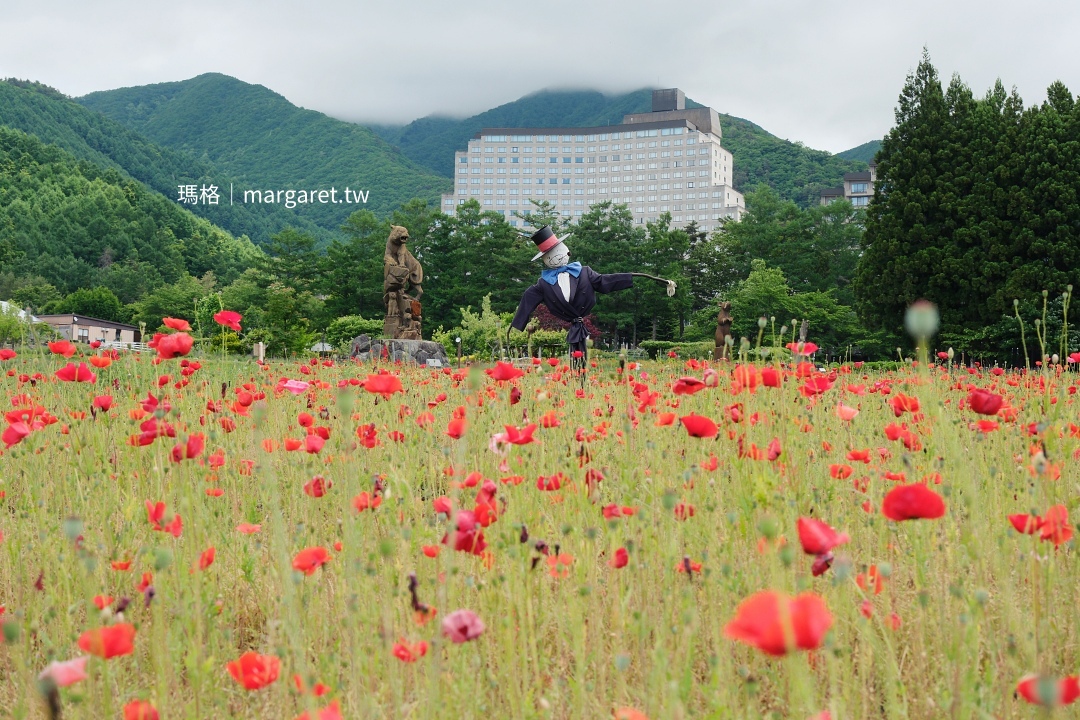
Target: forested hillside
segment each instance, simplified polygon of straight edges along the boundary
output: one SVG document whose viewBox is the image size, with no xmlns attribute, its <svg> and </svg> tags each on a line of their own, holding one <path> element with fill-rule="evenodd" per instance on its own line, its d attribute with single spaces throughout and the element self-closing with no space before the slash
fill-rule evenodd
<svg viewBox="0 0 1080 720">
<path fill-rule="evenodd" d="M 439 194 L 450 189 L 450 181 L 414 163 L 364 126 L 340 121 L 311 110 L 302 109 L 263 86 L 249 84 L 225 75 L 210 73 L 185 81 L 97 92 L 78 98 L 78 102 L 115 120 L 161 145 L 207 159 L 236 180 L 236 190 L 328 190 L 335 186 L 340 199 L 345 188 L 369 191 L 367 203 L 337 203 L 298 205 L 295 213 L 335 232 L 352 212 L 365 208 L 384 215 L 415 197 L 437 204 Z"/>
<path fill-rule="evenodd" d="M 390 143 L 397 145 L 405 156 L 448 177 L 452 174 L 454 152 L 465 148 L 469 139 L 484 127 L 510 127 L 595 126 L 620 123 L 625 114 L 647 112 L 651 109 L 651 90 L 644 89 L 625 94 L 608 96 L 594 91 L 542 91 L 462 120 L 434 116 L 422 118 L 404 126 L 376 126 L 375 130 Z M 821 189 L 840 184 L 844 173 L 866 169 L 864 159 L 846 159 L 775 137 L 751 121 L 720 113 L 724 145 L 734 155 L 734 184 L 737 189 L 747 191 L 764 182 L 781 196 L 806 206 L 816 203 Z M 686 107 L 702 107 L 699 103 L 687 98 Z"/>
<path fill-rule="evenodd" d="M 875 155 L 881 147 L 881 140 L 872 140 L 851 149 L 837 153 L 837 157 L 869 163 L 874 160 Z"/>
<path fill-rule="evenodd" d="M 239 240 L 117 171 L 98 167 L 20 131 L 0 126 L 0 297 L 39 307 L 81 288 L 105 287 L 112 291 L 122 303 L 133 303 L 155 287 L 176 281 L 186 274 L 199 277 L 211 271 L 218 282 L 231 283 L 260 253 L 250 241 Z"/>
<path fill-rule="evenodd" d="M 252 207 L 228 203 L 229 174 L 205 157 L 158 146 L 136 132 L 71 100 L 55 89 L 37 83 L 9 80 L 0 82 L 0 124 L 34 135 L 45 143 L 59 146 L 77 159 L 87 161 L 104 168 L 115 168 L 171 199 L 178 198 L 178 185 L 217 185 L 224 196 L 216 205 L 202 203 L 186 205 L 196 214 L 227 230 L 237 237 L 246 235 L 258 244 L 265 244 L 272 235 L 288 224 L 303 229 L 326 241 L 330 235 L 314 222 L 278 205 Z"/>
</svg>

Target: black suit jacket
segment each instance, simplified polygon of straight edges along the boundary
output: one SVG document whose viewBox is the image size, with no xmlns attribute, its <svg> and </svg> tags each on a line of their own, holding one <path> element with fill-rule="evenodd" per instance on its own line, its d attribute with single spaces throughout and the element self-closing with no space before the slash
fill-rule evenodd
<svg viewBox="0 0 1080 720">
<path fill-rule="evenodd" d="M 571 324 L 567 338 L 569 345 L 580 345 L 588 336 L 583 319 L 595 307 L 596 300 L 595 293 L 606 293 L 633 287 L 633 278 L 630 273 L 598 274 L 588 266 L 582 266 L 579 277 L 570 277 L 570 300 L 565 300 L 558 284 L 552 285 L 542 279 L 525 291 L 511 324 L 517 330 L 524 330 L 531 315 L 539 304 L 543 303 L 557 317 Z"/>
</svg>

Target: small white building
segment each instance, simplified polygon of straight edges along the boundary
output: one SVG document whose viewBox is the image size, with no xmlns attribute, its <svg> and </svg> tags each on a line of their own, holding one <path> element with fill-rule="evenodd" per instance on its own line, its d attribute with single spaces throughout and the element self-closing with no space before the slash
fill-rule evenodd
<svg viewBox="0 0 1080 720">
<path fill-rule="evenodd" d="M 142 342 L 139 328 L 132 325 L 73 314 L 52 314 L 39 316 L 39 320 L 49 325 L 62 337 L 74 342 L 87 343 L 98 341 L 105 343 L 120 343 L 124 346 Z"/>
</svg>

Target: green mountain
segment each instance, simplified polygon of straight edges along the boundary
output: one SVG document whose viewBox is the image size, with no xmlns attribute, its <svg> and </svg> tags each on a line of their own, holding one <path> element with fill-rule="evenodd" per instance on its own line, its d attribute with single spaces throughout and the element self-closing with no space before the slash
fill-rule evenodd
<svg viewBox="0 0 1080 720">
<path fill-rule="evenodd" d="M 837 157 L 852 160 L 870 163 L 874 158 L 881 146 L 881 140 L 873 140 L 856 147 L 839 153 L 837 153 Z"/>
<path fill-rule="evenodd" d="M 176 201 L 179 185 L 219 185 L 219 204 L 198 203 L 186 205 L 190 210 L 239 237 L 245 234 L 258 244 L 265 244 L 271 235 L 290 225 L 324 236 L 330 236 L 311 220 L 303 218 L 281 206 L 251 207 L 228 203 L 229 175 L 204 157 L 199 158 L 187 153 L 157 146 L 139 134 L 108 118 L 77 103 L 53 88 L 37 83 L 9 79 L 0 83 L 0 124 L 34 135 L 45 143 L 58 146 L 79 160 L 90 162 L 102 168 L 113 168 Z"/>
<path fill-rule="evenodd" d="M 607 95 L 593 91 L 541 91 L 468 118 L 458 120 L 436 116 L 425 117 L 403 126 L 373 126 L 374 130 L 390 143 L 396 145 L 406 157 L 447 177 L 452 176 L 454 152 L 465 148 L 469 139 L 484 127 L 575 127 L 619 124 L 625 114 L 647 112 L 651 109 L 651 90 L 644 89 L 620 95 Z M 866 169 L 865 161 L 839 157 L 778 138 L 752 122 L 720 113 L 724 145 L 734 156 L 734 185 L 745 192 L 764 182 L 783 197 L 805 206 L 816 203 L 821 189 L 839 184 L 844 173 Z M 702 107 L 688 97 L 686 107 Z"/>
<path fill-rule="evenodd" d="M 83 288 L 109 287 L 123 303 L 133 302 L 160 285 L 175 282 L 187 273 L 198 278 L 210 271 L 224 285 L 237 278 L 260 253 L 249 240 L 236 238 L 116 169 L 99 167 L 22 131 L 0 126 L 0 289 L 7 297 L 15 287 L 53 285 L 62 295 Z"/>
<path fill-rule="evenodd" d="M 385 215 L 413 197 L 437 203 L 439 194 L 451 190 L 451 181 L 413 162 L 368 128 L 298 107 L 263 86 L 249 84 L 222 74 L 210 73 L 189 80 L 91 93 L 76 101 L 167 148 L 183 151 L 210 162 L 234 179 L 233 198 L 243 198 L 243 190 L 270 191 L 336 191 L 337 202 L 298 204 L 295 213 L 335 232 L 355 210 L 366 209 Z M 344 189 L 366 192 L 366 202 L 344 200 Z M 282 203 L 286 198 L 275 195 L 275 202 Z"/>
</svg>

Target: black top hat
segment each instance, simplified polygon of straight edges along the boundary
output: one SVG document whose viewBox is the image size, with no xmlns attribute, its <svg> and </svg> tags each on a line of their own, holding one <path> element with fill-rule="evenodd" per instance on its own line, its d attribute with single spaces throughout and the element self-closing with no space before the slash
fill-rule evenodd
<svg viewBox="0 0 1080 720">
<path fill-rule="evenodd" d="M 537 255 L 532 258 L 532 262 L 538 259 L 546 252 L 563 241 L 556 236 L 550 226 L 545 225 L 535 232 L 531 237 L 538 251 Z"/>
</svg>

